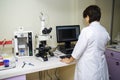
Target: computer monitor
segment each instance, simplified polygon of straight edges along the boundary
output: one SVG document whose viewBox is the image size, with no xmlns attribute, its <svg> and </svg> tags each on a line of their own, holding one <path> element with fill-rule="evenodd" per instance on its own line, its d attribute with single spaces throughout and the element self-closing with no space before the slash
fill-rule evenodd
<svg viewBox="0 0 120 80">
<path fill-rule="evenodd" d="M 56 26 L 56 30 L 57 42 L 60 43 L 64 42 L 64 47 L 66 48 L 70 48 L 71 46 L 71 42 L 79 40 L 78 39 L 78 37 L 80 33 L 80 25 L 64 25 L 60 26 Z"/>
</svg>

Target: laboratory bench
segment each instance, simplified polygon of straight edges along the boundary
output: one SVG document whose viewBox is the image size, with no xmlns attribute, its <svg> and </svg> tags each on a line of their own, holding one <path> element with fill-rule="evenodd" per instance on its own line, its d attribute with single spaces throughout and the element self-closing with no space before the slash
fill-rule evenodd
<svg viewBox="0 0 120 80">
<path fill-rule="evenodd" d="M 120 75 L 119 77 L 120 73 L 120 46 L 116 45 L 111 45 L 106 48 L 106 53 L 105 51 L 106 58 L 108 65 L 109 76 L 110 80 L 120 80 Z"/>
<path fill-rule="evenodd" d="M 2 79 L 3 80 L 17 80 L 15 79 L 19 80 L 23 79 L 20 77 L 25 77 L 26 75 L 27 74 L 41 71 L 48 70 L 61 67 L 68 66 L 76 63 L 74 62 L 73 62 L 70 64 L 68 64 L 60 62 L 60 58 L 56 56 L 52 57 L 48 57 L 48 61 L 42 61 L 38 58 L 34 56 L 29 56 L 31 57 L 26 56 L 28 57 L 17 58 L 19 59 L 16 61 L 16 67 L 14 68 L 0 71 L 0 80 Z M 25 80 L 24 78 L 23 80 Z"/>
</svg>

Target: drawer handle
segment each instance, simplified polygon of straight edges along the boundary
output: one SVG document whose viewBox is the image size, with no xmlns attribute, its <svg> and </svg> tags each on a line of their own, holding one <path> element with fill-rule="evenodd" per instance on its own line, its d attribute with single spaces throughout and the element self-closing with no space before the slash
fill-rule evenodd
<svg viewBox="0 0 120 80">
<path fill-rule="evenodd" d="M 116 62 L 116 65 L 119 65 L 119 62 Z"/>
<path fill-rule="evenodd" d="M 111 56 L 114 56 L 113 52 L 112 54 L 111 52 Z"/>
</svg>

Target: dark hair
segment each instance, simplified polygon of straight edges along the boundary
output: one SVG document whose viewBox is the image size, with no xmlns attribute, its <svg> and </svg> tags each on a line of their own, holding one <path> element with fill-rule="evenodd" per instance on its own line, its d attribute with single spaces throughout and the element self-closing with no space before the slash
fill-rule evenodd
<svg viewBox="0 0 120 80">
<path fill-rule="evenodd" d="M 94 21 L 100 21 L 101 16 L 101 12 L 100 8 L 96 5 L 90 5 L 92 6 L 88 6 L 84 11 L 83 14 L 83 18 L 86 18 L 88 15 L 90 19 L 89 18 L 89 23 L 93 22 Z"/>
</svg>

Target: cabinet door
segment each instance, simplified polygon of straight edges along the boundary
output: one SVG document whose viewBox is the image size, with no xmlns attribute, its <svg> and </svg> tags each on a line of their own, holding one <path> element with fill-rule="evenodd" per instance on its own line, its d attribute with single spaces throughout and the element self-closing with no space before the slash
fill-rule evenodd
<svg viewBox="0 0 120 80">
<path fill-rule="evenodd" d="M 106 59 L 107 60 L 108 68 L 109 72 L 110 80 L 120 80 L 120 52 L 118 52 L 111 50 L 107 49 L 105 53 Z"/>
<path fill-rule="evenodd" d="M 109 69 L 110 80 L 120 80 L 120 61 L 119 61 L 115 59 L 107 59 L 108 63 L 108 71 Z"/>
<path fill-rule="evenodd" d="M 107 57 L 116 59 L 120 60 L 120 52 L 115 51 L 111 50 L 106 50 L 106 54 L 105 54 Z"/>
</svg>

